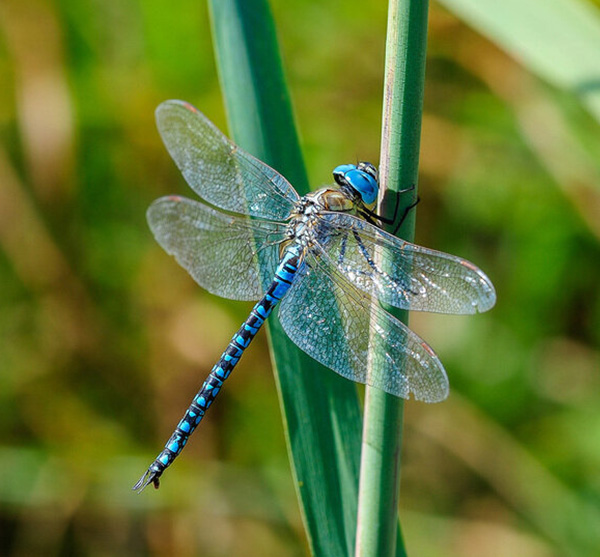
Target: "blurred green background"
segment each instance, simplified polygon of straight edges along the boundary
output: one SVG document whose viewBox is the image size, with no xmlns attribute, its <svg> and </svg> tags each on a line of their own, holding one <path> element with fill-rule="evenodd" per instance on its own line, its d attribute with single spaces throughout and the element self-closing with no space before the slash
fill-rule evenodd
<svg viewBox="0 0 600 557">
<path fill-rule="evenodd" d="M 251 306 L 207 295 L 156 245 L 144 219 L 150 201 L 169 192 L 192 196 L 161 143 L 152 118 L 155 107 L 166 98 L 190 100 L 226 131 L 205 4 L 193 1 L 97 2 L 74 0 L 1 0 L 0 17 L 0 555 L 304 555 L 307 550 L 289 468 L 279 408 L 264 333 L 259 336 L 185 452 L 165 477 L 162 489 L 137 496 L 129 489 L 162 447 L 195 392 Z M 442 405 L 407 403 L 400 512 L 408 553 L 421 556 L 503 556 L 600 555 L 600 128 L 575 95 L 548 85 L 436 2 L 431 9 L 416 242 L 468 258 L 485 270 L 497 286 L 498 304 L 490 313 L 472 317 L 412 315 L 411 326 L 437 350 L 448 371 L 453 393 Z M 353 0 L 324 2 L 272 2 L 312 187 L 329 183 L 331 169 L 342 162 L 378 159 L 387 4 Z"/>
</svg>

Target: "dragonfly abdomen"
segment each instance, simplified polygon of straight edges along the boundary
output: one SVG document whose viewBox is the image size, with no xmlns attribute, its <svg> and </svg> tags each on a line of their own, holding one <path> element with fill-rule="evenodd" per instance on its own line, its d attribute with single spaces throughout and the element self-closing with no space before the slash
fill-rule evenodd
<svg viewBox="0 0 600 557">
<path fill-rule="evenodd" d="M 189 437 L 197 427 L 220 391 L 224 381 L 228 378 L 246 349 L 252 341 L 272 311 L 289 289 L 297 272 L 299 263 L 299 249 L 295 244 L 286 250 L 276 271 L 274 279 L 263 297 L 252 309 L 247 319 L 233 336 L 218 362 L 214 366 L 171 436 L 162 451 L 132 489 L 140 492 L 151 482 L 155 488 L 159 488 L 159 478 L 181 452 L 186 444 Z"/>
</svg>

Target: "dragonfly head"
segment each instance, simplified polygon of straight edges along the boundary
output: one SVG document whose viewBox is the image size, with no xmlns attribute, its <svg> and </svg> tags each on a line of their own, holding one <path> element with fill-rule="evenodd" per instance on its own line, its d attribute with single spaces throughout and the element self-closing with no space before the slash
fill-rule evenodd
<svg viewBox="0 0 600 557">
<path fill-rule="evenodd" d="M 337 166 L 333 171 L 334 180 L 339 185 L 343 187 L 350 188 L 355 193 L 359 195 L 363 203 L 367 205 L 374 203 L 377 197 L 379 188 L 378 183 L 378 172 L 374 165 L 368 162 L 361 161 L 356 165 L 352 164 L 348 164 Z"/>
</svg>

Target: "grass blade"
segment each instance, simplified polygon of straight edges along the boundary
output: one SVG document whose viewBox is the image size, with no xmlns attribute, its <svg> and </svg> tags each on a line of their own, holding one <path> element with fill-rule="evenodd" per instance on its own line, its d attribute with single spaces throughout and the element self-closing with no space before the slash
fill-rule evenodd
<svg viewBox="0 0 600 557">
<path fill-rule="evenodd" d="M 535 74 L 558 87 L 575 93 L 596 119 L 600 122 L 600 17 L 597 10 L 587 3 L 577 0 L 504 0 L 500 2 L 493 0 L 440 0 L 442 4 L 521 62 Z"/>
<path fill-rule="evenodd" d="M 345 556 L 353 553 L 360 445 L 360 414 L 355 385 L 316 363 L 294 346 L 284 333 L 276 317 L 272 315 L 269 320 L 270 339 L 292 466 L 310 547 L 314 555 Z M 289 96 L 285 83 L 271 14 L 266 0 L 223 0 L 210 2 L 216 55 L 232 134 L 238 144 L 285 175 L 303 194 L 309 189 L 294 125 Z"/>
</svg>

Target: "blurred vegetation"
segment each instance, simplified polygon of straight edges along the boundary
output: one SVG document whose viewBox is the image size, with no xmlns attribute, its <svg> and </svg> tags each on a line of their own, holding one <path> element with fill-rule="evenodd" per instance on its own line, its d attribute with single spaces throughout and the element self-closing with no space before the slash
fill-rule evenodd
<svg viewBox="0 0 600 557">
<path fill-rule="evenodd" d="M 154 125 L 153 109 L 166 98 L 183 98 L 197 105 L 220 127 L 226 130 L 205 5 L 197 2 L 93 2 L 69 0 L 4 0 L 0 5 L 0 503 L 0 554 L 18 555 L 303 555 L 306 548 L 289 468 L 277 400 L 264 335 L 260 335 L 160 491 L 137 496 L 129 489 L 162 447 L 177 419 L 251 306 L 219 299 L 205 293 L 155 244 L 145 222 L 145 209 L 154 198 L 167 193 L 191 194 L 162 146 Z M 452 388 L 451 398 L 441 405 L 407 404 L 400 517 L 409 554 L 429 556 L 596 555 L 600 546 L 600 250 L 600 129 L 574 96 L 540 81 L 497 47 L 435 3 L 431 14 L 416 242 L 468 258 L 486 270 L 498 289 L 498 306 L 489 313 L 471 318 L 413 314 L 410 325 L 435 347 L 448 370 Z M 272 1 L 313 188 L 329 182 L 332 166 L 357 159 L 378 160 L 386 6 L 349 1 L 321 3 Z"/>
</svg>

